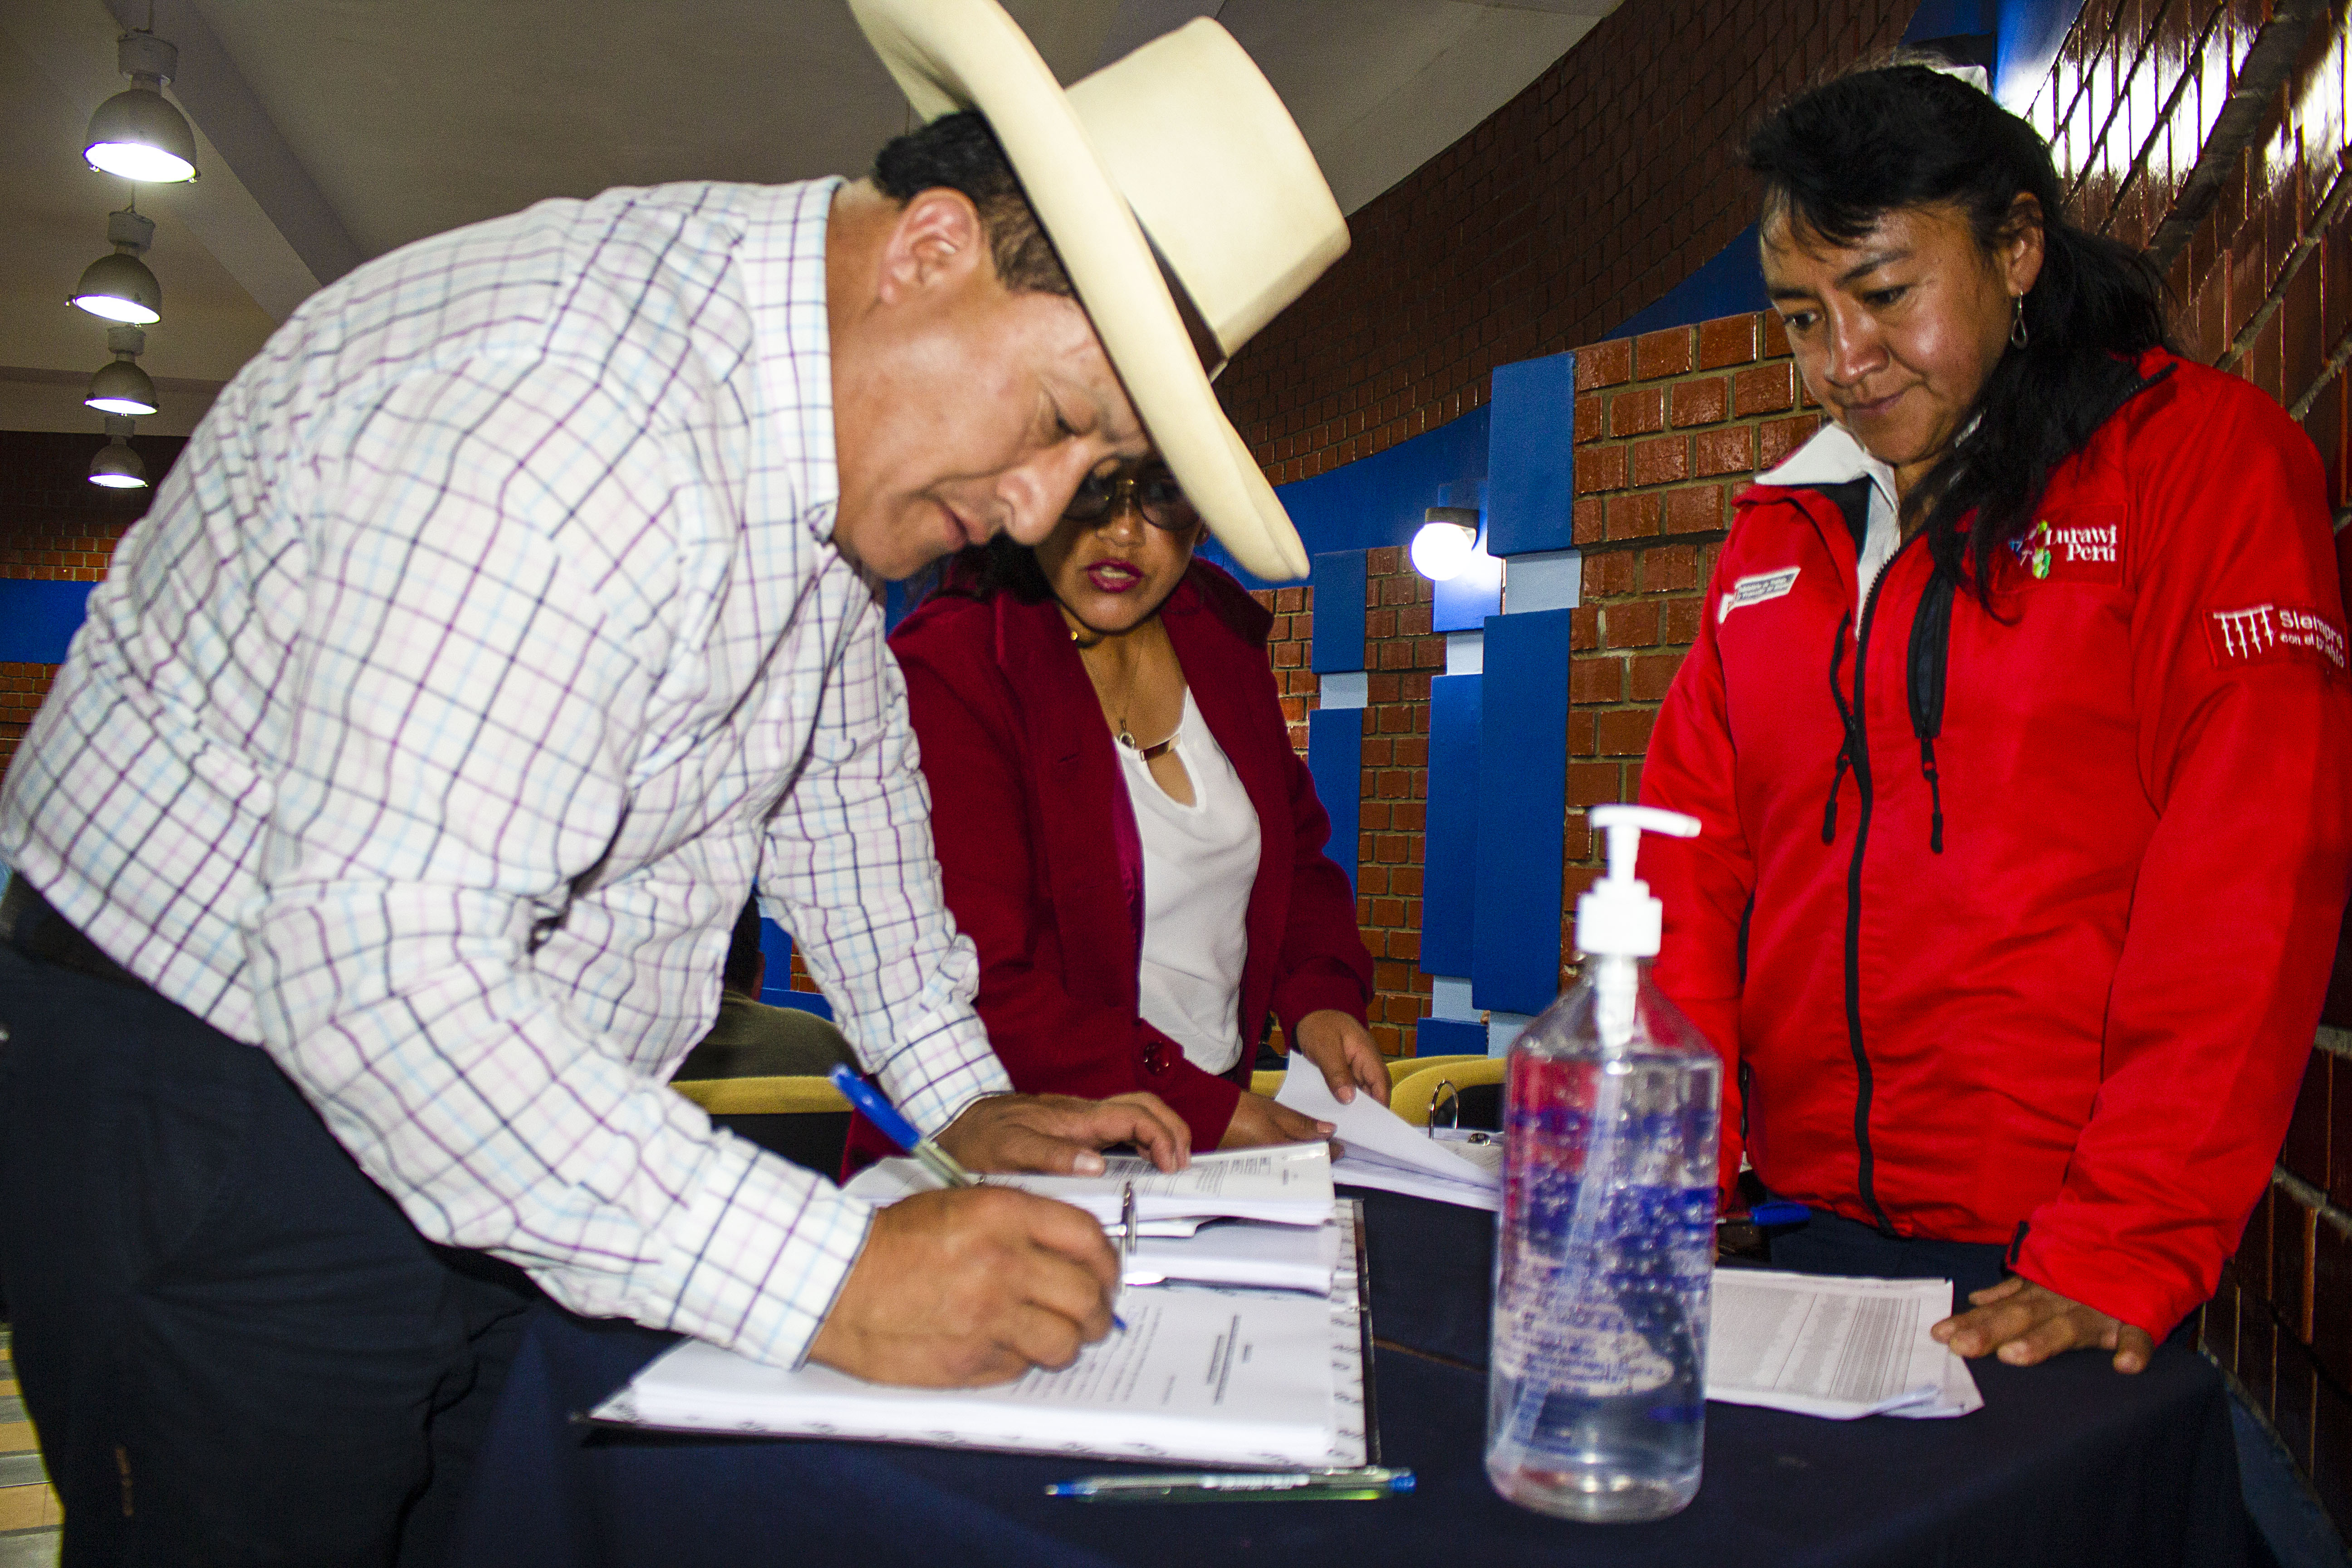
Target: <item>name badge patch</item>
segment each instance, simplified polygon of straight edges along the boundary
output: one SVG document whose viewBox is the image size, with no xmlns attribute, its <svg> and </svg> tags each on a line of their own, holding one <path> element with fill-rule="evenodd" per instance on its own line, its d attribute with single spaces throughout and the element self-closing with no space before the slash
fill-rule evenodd
<svg viewBox="0 0 2352 1568">
<path fill-rule="evenodd" d="M 2343 673 L 2347 668 L 2347 634 L 2343 628 L 2310 606 L 2278 604 L 2263 604 L 2231 609 L 2209 609 L 2204 619 L 2209 650 L 2217 668 L 2224 668 L 2293 660 L 2315 663 Z"/>
<path fill-rule="evenodd" d="M 1801 568 L 1793 566 L 1769 573 L 1749 575 L 1737 580 L 1729 592 L 1721 597 L 1717 624 L 1727 620 L 1735 609 L 1783 596 L 1790 593 L 1800 574 Z"/>
</svg>

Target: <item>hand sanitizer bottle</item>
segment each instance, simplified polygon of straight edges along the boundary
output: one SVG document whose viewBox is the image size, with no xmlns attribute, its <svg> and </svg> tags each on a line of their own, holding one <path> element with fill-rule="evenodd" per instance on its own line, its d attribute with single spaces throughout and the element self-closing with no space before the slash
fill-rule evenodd
<svg viewBox="0 0 2352 1568">
<path fill-rule="evenodd" d="M 1641 830 L 1696 837 L 1696 820 L 1648 807 L 1595 807 L 1589 821 L 1607 835 L 1608 874 L 1578 901 L 1577 944 L 1586 957 L 1580 982 L 1516 1038 L 1507 1066 L 1504 1202 L 1498 1219 L 1486 1470 L 1501 1496 L 1540 1513 L 1593 1521 L 1648 1521 L 1677 1512 L 1696 1495 L 1701 1477 L 1707 1314 L 1713 1266 L 1721 1065 L 1719 1055 L 1648 976 L 1661 941 L 1662 906 L 1633 875 Z"/>
</svg>

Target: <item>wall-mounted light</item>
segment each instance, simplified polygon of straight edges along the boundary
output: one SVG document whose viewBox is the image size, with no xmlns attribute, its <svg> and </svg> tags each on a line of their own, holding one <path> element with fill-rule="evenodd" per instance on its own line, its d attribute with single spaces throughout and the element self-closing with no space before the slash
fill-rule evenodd
<svg viewBox="0 0 2352 1568">
<path fill-rule="evenodd" d="M 153 222 L 131 209 L 109 214 L 108 238 L 116 250 L 87 267 L 70 299 L 74 305 L 103 319 L 143 326 L 160 321 L 161 289 L 153 274 L 138 258 L 152 245 Z"/>
<path fill-rule="evenodd" d="M 92 167 L 135 182 L 176 184 L 196 177 L 194 138 L 186 119 L 159 91 L 176 70 L 176 47 L 145 31 L 123 35 L 118 45 L 119 70 L 131 79 L 134 86 L 105 100 L 92 115 L 82 155 Z"/>
<path fill-rule="evenodd" d="M 117 358 L 94 374 L 85 395 L 85 405 L 106 414 L 128 416 L 153 416 L 158 406 L 152 381 L 136 363 L 136 356 L 144 351 L 144 333 L 139 327 L 117 324 L 108 330 L 108 348 Z"/>
<path fill-rule="evenodd" d="M 147 488 L 148 482 L 142 459 L 127 441 L 135 426 L 131 418 L 109 415 L 104 425 L 110 439 L 92 458 L 87 474 L 89 483 L 105 488 L 122 489 Z"/>
<path fill-rule="evenodd" d="M 1409 552 L 1414 570 L 1433 582 L 1446 582 L 1456 576 L 1471 563 L 1476 549 L 1479 513 L 1475 508 L 1433 507 L 1424 510 L 1424 522 L 1412 540 Z"/>
</svg>

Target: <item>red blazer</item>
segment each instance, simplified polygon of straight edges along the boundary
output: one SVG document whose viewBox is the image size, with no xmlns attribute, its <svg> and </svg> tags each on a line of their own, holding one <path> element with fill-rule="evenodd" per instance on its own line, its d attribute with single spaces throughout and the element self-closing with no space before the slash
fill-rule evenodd
<svg viewBox="0 0 2352 1568">
<path fill-rule="evenodd" d="M 1017 1089 L 1102 1098 L 1139 1089 L 1157 1093 L 1189 1123 L 1196 1148 L 1214 1148 L 1224 1133 L 1269 1014 L 1291 1032 L 1306 1014 L 1332 1007 L 1363 1019 L 1373 966 L 1356 928 L 1354 894 L 1343 872 L 1323 852 L 1330 826 L 1307 769 L 1292 750 L 1264 643 L 1271 617 L 1223 571 L 1197 560 L 1160 613 L 1202 715 L 1229 759 L 1260 819 L 1261 855 L 1246 912 L 1248 948 L 1240 990 L 1240 1032 L 1246 1047 L 1234 1080 L 1192 1067 L 1176 1044 L 1138 1016 L 1139 968 L 1144 907 L 1140 841 L 1118 758 L 1093 688 L 1055 604 L 940 595 L 920 605 L 892 635 L 932 800 L 934 837 L 949 906 L 982 961 L 977 1009 Z"/>
</svg>

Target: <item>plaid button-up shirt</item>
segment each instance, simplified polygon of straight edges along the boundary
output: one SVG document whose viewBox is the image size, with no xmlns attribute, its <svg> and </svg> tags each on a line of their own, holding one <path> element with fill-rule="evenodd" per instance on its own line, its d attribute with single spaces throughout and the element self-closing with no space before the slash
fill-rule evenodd
<svg viewBox="0 0 2352 1568">
<path fill-rule="evenodd" d="M 923 781 L 872 585 L 830 542 L 837 499 L 824 268 L 831 180 L 785 187 L 677 185 L 553 203 L 404 248 L 310 300 L 223 394 L 118 556 L 0 795 L 0 854 L 108 954 L 217 1029 L 267 1049 L 427 1237 L 516 1260 L 567 1307 L 674 1328 L 780 1363 L 802 1356 L 866 1232 L 869 1210 L 793 1165 L 719 1133 L 661 1080 L 713 1017 L 729 930 L 752 883 L 795 935 L 861 1056 L 918 1126 L 935 1131 L 978 1095 L 1009 1088 L 971 1007 L 978 963 L 942 907 Z"/>
</svg>

